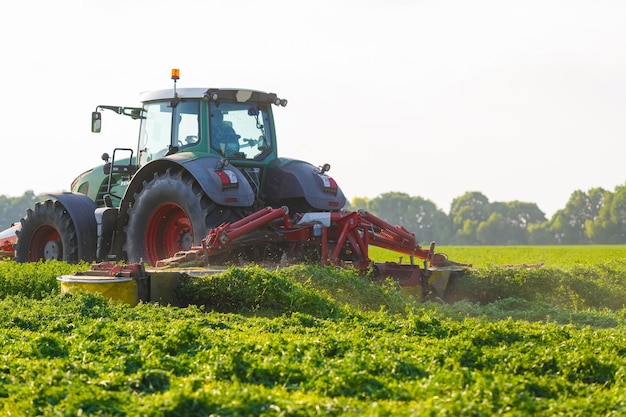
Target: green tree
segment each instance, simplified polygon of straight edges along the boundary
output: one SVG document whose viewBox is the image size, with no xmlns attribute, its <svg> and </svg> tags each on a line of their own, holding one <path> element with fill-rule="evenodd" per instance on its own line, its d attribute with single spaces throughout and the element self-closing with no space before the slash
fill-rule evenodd
<svg viewBox="0 0 626 417">
<path fill-rule="evenodd" d="M 481 244 L 498 245 L 523 245 L 528 243 L 529 237 L 528 227 L 533 224 L 539 224 L 546 221 L 545 215 L 538 207 L 535 203 L 531 203 L 516 201 L 511 202 L 495 202 L 490 204 L 491 214 L 487 221 L 480 223 L 476 231 L 476 236 Z"/>
<path fill-rule="evenodd" d="M 433 241 L 444 242 L 448 240 L 450 235 L 450 230 L 447 217 L 444 212 L 437 208 L 433 202 L 420 197 L 412 197 L 405 193 L 397 192 L 389 192 L 380 195 L 368 202 L 368 207 L 371 212 L 377 216 L 392 224 L 401 226 L 414 233 L 418 242 L 428 242 Z"/>
<path fill-rule="evenodd" d="M 451 205 L 450 215 L 453 225 L 460 228 L 462 227 L 466 220 L 474 220 L 480 222 L 487 220 L 491 212 L 489 200 L 485 195 L 479 192 L 467 192 L 461 196 L 454 199 Z"/>
<path fill-rule="evenodd" d="M 346 207 L 346 210 L 358 210 L 360 209 L 369 210 L 369 204 L 370 200 L 368 198 L 364 197 L 354 197 Z"/>
<path fill-rule="evenodd" d="M 540 210 L 536 203 L 523 202 L 519 201 L 510 202 L 504 203 L 504 214 L 508 223 L 520 230 L 527 230 L 530 225 L 535 224 L 542 223 L 546 221 L 545 213 Z"/>
<path fill-rule="evenodd" d="M 41 199 L 33 193 L 35 192 L 29 190 L 19 197 L 11 197 L 0 195 L 0 231 L 4 230 L 10 227 L 12 223 L 17 223 L 25 214 L 28 209 L 32 207 Z"/>
<path fill-rule="evenodd" d="M 407 213 L 407 208 L 410 204 L 411 197 L 408 194 L 399 192 L 386 192 L 369 201 L 368 207 L 371 212 L 377 216 L 392 224 L 406 227 L 408 222 L 406 221 Z"/>
<path fill-rule="evenodd" d="M 588 244 L 592 242 L 590 236 L 594 233 L 591 225 L 599 219 L 603 206 L 606 201 L 606 191 L 601 188 L 594 188 L 586 192 L 579 190 L 574 191 L 571 195 L 564 209 L 558 210 L 553 216 L 546 227 L 553 236 L 555 244 Z M 601 220 L 597 222 L 601 225 Z"/>
<path fill-rule="evenodd" d="M 458 245 L 475 245 L 480 243 L 477 237 L 477 230 L 480 224 L 477 220 L 468 219 L 464 221 L 461 229 L 457 229 L 456 232 L 452 237 L 452 243 Z"/>
<path fill-rule="evenodd" d="M 528 243 L 532 245 L 544 245 L 555 244 L 556 240 L 554 234 L 550 229 L 550 222 L 546 221 L 545 222 L 536 224 L 530 224 L 528 228 Z"/>
<path fill-rule="evenodd" d="M 452 224 L 453 243 L 457 244 L 466 245 L 479 244 L 476 233 L 479 224 L 487 220 L 491 213 L 490 203 L 487 197 L 483 194 L 479 192 L 467 192 L 461 196 L 454 199 L 452 203 L 449 216 Z"/>
<path fill-rule="evenodd" d="M 508 240 L 512 231 L 514 232 L 509 224 L 507 224 L 502 214 L 498 212 L 493 212 L 486 221 L 480 223 L 476 229 L 476 238 L 481 244 L 492 245 L 497 245 Z"/>
<path fill-rule="evenodd" d="M 615 226 L 613 235 L 615 243 L 626 243 L 626 183 L 625 185 L 616 187 L 610 206 L 610 216 L 611 220 Z"/>
<path fill-rule="evenodd" d="M 414 226 L 413 230 L 416 234 L 417 240 L 423 244 L 429 243 L 433 241 L 437 241 L 441 244 L 449 241 L 451 236 L 451 230 L 447 215 L 442 211 L 432 202 L 419 197 L 413 197 L 411 206 L 407 209 L 412 211 L 406 214 L 413 216 Z"/>
<path fill-rule="evenodd" d="M 618 237 L 615 233 L 615 224 L 611 216 L 611 207 L 613 203 L 614 194 L 608 190 L 603 193 L 601 207 L 596 218 L 594 219 L 589 219 L 585 221 L 585 233 L 591 242 L 591 243 L 602 244 L 612 244 L 619 243 Z"/>
<path fill-rule="evenodd" d="M 564 243 L 573 244 L 584 244 L 591 243 L 585 229 L 585 226 L 587 222 L 596 220 L 600 212 L 604 190 L 600 188 L 591 189 L 586 193 L 577 189 L 570 197 L 563 212 L 567 223 L 564 229 Z"/>
</svg>

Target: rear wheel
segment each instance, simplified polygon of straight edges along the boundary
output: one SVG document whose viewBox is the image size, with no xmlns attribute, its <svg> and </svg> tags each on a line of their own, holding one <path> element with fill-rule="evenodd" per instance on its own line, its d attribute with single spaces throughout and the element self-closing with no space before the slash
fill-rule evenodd
<svg viewBox="0 0 626 417">
<path fill-rule="evenodd" d="M 194 178 L 185 172 L 168 169 L 164 174 L 155 173 L 152 180 L 144 182 L 142 190 L 135 194 L 133 206 L 129 211 L 129 220 L 125 229 L 126 237 L 125 249 L 129 262 L 146 262 L 154 266 L 158 260 L 168 258 L 180 251 L 188 250 L 193 246 L 199 246 L 211 227 L 215 227 L 225 221 L 235 220 L 234 212 L 228 208 L 216 205 L 209 199 Z"/>
<path fill-rule="evenodd" d="M 75 227 L 69 214 L 60 202 L 48 200 L 42 203 L 37 203 L 33 210 L 29 209 L 26 215 L 21 221 L 21 230 L 17 231 L 18 241 L 16 251 L 16 261 L 21 262 L 35 262 L 41 260 L 60 260 L 72 263 L 78 262 L 78 247 Z"/>
</svg>

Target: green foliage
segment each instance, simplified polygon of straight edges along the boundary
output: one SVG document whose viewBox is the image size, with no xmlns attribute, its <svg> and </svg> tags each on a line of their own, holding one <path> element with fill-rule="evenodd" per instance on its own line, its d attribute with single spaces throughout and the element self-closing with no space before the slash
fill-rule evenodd
<svg viewBox="0 0 626 417">
<path fill-rule="evenodd" d="M 56 279 L 59 276 L 73 273 L 80 270 L 89 269 L 87 264 L 70 265 L 62 262 L 56 261 L 33 263 L 19 265 L 11 261 L 9 262 L 0 262 L 0 299 L 9 295 L 23 295 L 32 298 L 41 298 L 51 294 L 59 292 L 59 284 Z"/>
<path fill-rule="evenodd" d="M 615 326 L 607 328 L 506 319 L 492 321 L 479 317 L 456 317 L 440 303 L 410 307 L 403 316 L 380 312 L 355 312 L 338 319 L 320 318 L 298 312 L 271 318 L 207 312 L 195 307 L 184 309 L 143 304 L 134 307 L 110 303 L 98 295 L 78 293 L 37 300 L 10 296 L 0 302 L 0 320 L 7 324 L 0 329 L 0 352 L 4 360 L 0 368 L 0 408 L 3 414 L 34 415 L 268 415 L 490 415 L 504 413 L 516 415 L 546 415 L 578 413 L 589 415 L 619 414 L 625 407 L 626 328 L 623 316 L 613 316 Z M 500 313 L 529 306 L 515 301 L 499 306 Z"/>
<path fill-rule="evenodd" d="M 531 231 L 537 226 L 546 222 L 544 213 L 533 203 L 527 203 L 518 201 L 508 202 L 491 202 L 480 192 L 469 192 L 453 200 L 450 213 L 455 233 L 451 241 L 455 244 L 467 245 L 471 244 L 494 245 L 515 245 L 526 244 L 532 240 Z"/>
<path fill-rule="evenodd" d="M 447 216 L 440 210 L 436 206 L 433 202 L 419 197 L 412 197 L 407 194 L 398 192 L 387 192 L 371 200 L 358 199 L 358 198 L 353 199 L 353 205 L 358 209 L 360 208 L 365 209 L 382 218 L 386 221 L 394 225 L 399 225 L 413 232 L 425 241 L 449 241 L 451 232 L 450 223 Z M 357 205 L 364 202 L 365 206 Z"/>
<path fill-rule="evenodd" d="M 454 284 L 450 289 L 450 301 L 464 299 L 485 304 L 510 297 L 516 297 L 531 301 L 544 301 L 552 305 L 563 309 L 578 310 L 592 308 L 600 309 L 605 308 L 616 310 L 626 308 L 626 261 L 615 262 L 611 265 L 592 267 L 579 267 L 568 271 L 550 268 L 512 268 L 508 269 L 496 268 L 481 269 L 469 272 L 460 279 L 455 280 Z"/>
<path fill-rule="evenodd" d="M 323 268 L 312 265 L 297 265 L 285 269 L 284 274 L 287 278 L 298 282 L 302 285 L 319 293 L 329 295 L 331 299 L 342 305 L 347 305 L 360 310 L 371 310 L 376 311 L 381 309 L 393 313 L 400 313 L 404 311 L 407 299 L 392 282 L 383 283 L 373 282 L 367 277 L 360 275 L 356 270 L 347 270 L 330 267 Z"/>
<path fill-rule="evenodd" d="M 626 185 L 617 186 L 614 193 L 601 190 L 596 191 L 596 195 L 602 191 L 601 199 L 597 209 L 597 213 L 593 216 L 586 217 L 584 226 L 586 235 L 590 241 L 607 244 L 620 243 L 624 243 L 626 239 Z"/>
<path fill-rule="evenodd" d="M 624 300 L 626 259 L 616 258 L 590 264 L 584 255 L 578 263 L 570 250 L 555 247 L 556 257 L 543 248 L 545 258 L 565 259 L 569 264 L 536 269 L 484 267 L 456 282 L 477 293 L 479 284 L 493 301 L 468 299 L 451 304 L 436 302 L 417 303 L 390 284 L 378 285 L 352 271 L 299 265 L 271 272 L 257 267 L 235 268 L 207 278 L 187 278 L 179 290 L 189 302 L 187 309 L 140 303 L 136 308 L 89 293 L 59 294 L 58 289 L 34 290 L 24 277 L 40 274 L 56 284 L 55 275 L 71 273 L 75 267 L 53 262 L 34 264 L 2 263 L 0 307 L 0 415 L 40 416 L 57 415 L 152 416 L 258 415 L 333 416 L 532 415 L 622 415 L 626 409 L 626 310 L 617 301 Z M 490 256 L 511 264 L 509 248 L 489 248 Z"/>
<path fill-rule="evenodd" d="M 268 314 L 272 315 L 296 312 L 326 318 L 343 317 L 346 313 L 346 306 L 363 310 L 374 310 L 385 309 L 392 312 L 403 312 L 407 301 L 393 284 L 382 285 L 360 275 L 355 270 L 344 270 L 332 267 L 323 268 L 310 265 L 298 265 L 283 269 L 271 271 L 255 266 L 240 268 L 231 268 L 222 273 L 208 276 L 184 278 L 177 291 L 177 296 L 186 304 L 202 305 L 207 311 L 263 315 Z"/>
<path fill-rule="evenodd" d="M 39 197 L 35 195 L 33 191 L 26 191 L 21 197 L 8 197 L 0 194 L 0 231 L 10 228 L 11 224 L 19 222 L 22 217 L 26 212 L 30 208 L 40 201 Z"/>
<path fill-rule="evenodd" d="M 437 250 L 446 253 L 450 259 L 473 264 L 474 268 L 458 280 L 454 281 L 454 288 L 449 290 L 450 301 L 467 300 L 484 304 L 510 297 L 516 297 L 531 301 L 544 301 L 558 308 L 576 310 L 591 308 L 607 308 L 615 310 L 624 308 L 626 304 L 626 246 L 622 245 L 601 246 L 596 244 L 585 246 L 528 246 L 506 247 L 442 247 Z"/>
<path fill-rule="evenodd" d="M 491 202 L 481 191 L 468 192 L 454 199 L 447 215 L 431 202 L 420 197 L 412 197 L 405 193 L 393 192 L 385 193 L 371 200 L 363 197 L 353 198 L 350 210 L 364 208 L 393 224 L 398 224 L 415 233 L 420 242 L 436 241 L 442 244 L 467 245 L 541 245 L 626 244 L 626 184 L 615 187 L 614 193 L 597 187 L 587 191 L 575 190 L 571 195 L 565 207 L 559 210 L 548 220 L 535 203 L 517 201 L 505 202 Z"/>
<path fill-rule="evenodd" d="M 339 305 L 327 296 L 297 282 L 287 279 L 285 270 L 272 272 L 257 266 L 251 266 L 244 268 L 230 268 L 223 273 L 201 277 L 189 277 L 183 280 L 178 289 L 178 297 L 188 304 L 201 305 L 208 310 L 223 312 L 282 314 L 292 312 L 300 312 L 325 317 L 334 317 L 343 314 Z"/>
</svg>

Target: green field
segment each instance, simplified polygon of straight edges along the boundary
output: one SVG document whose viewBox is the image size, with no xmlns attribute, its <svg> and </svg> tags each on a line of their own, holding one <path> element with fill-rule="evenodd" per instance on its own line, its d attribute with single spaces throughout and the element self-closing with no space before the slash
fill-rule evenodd
<svg viewBox="0 0 626 417">
<path fill-rule="evenodd" d="M 529 264 L 528 265 L 544 264 L 545 267 L 567 269 L 577 266 L 590 266 L 602 264 L 616 260 L 626 260 L 626 245 L 580 245 L 578 246 L 445 246 L 436 247 L 436 252 L 444 253 L 452 260 L 464 263 L 470 263 L 477 268 L 484 268 L 492 266 L 515 265 Z M 393 253 L 379 248 L 370 248 L 370 255 L 375 261 L 390 260 L 397 260 L 397 256 Z"/>
<path fill-rule="evenodd" d="M 477 267 L 455 282 L 456 302 L 418 302 L 391 284 L 379 286 L 353 272 L 312 266 L 294 266 L 273 272 L 256 267 L 232 268 L 219 275 L 185 280 L 177 291 L 192 307 L 182 308 L 144 304 L 132 308 L 89 293 L 60 294 L 56 276 L 86 267 L 60 263 L 34 264 L 0 263 L 0 414 L 20 416 L 87 415 L 128 416 L 360 416 L 625 415 L 626 402 L 626 246 L 582 247 L 440 247 L 453 260 L 472 263 Z M 544 263 L 538 270 L 520 265 Z"/>
</svg>

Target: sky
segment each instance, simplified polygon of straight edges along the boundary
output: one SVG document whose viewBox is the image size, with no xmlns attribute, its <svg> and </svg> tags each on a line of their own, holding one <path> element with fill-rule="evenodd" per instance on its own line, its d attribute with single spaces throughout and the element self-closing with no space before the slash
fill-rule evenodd
<svg viewBox="0 0 626 417">
<path fill-rule="evenodd" d="M 626 24 L 626 2 L 595 0 L 542 1 L 464 0 L 319 0 L 306 2 L 285 0 L 179 1 L 148 0 L 92 2 L 80 0 L 27 0 L 2 4 L 2 63 L 0 70 L 4 99 L 0 101 L 0 134 L 2 138 L 0 195 L 18 196 L 31 189 L 36 193 L 67 191 L 76 175 L 101 163 L 100 155 L 117 147 L 136 147 L 138 123 L 110 112 L 103 114 L 103 132 L 90 133 L 90 118 L 97 105 L 138 106 L 141 91 L 171 88 L 170 68 L 180 68 L 178 87 L 250 88 L 276 93 L 290 102 L 286 108 L 274 108 L 280 155 L 331 166 L 330 174 L 348 197 L 374 198 L 391 190 L 428 199 L 448 214 L 452 200 L 471 190 L 483 193 L 492 202 L 535 202 L 548 218 L 565 205 L 573 191 L 601 187 L 610 191 L 626 183 Z"/>
</svg>

